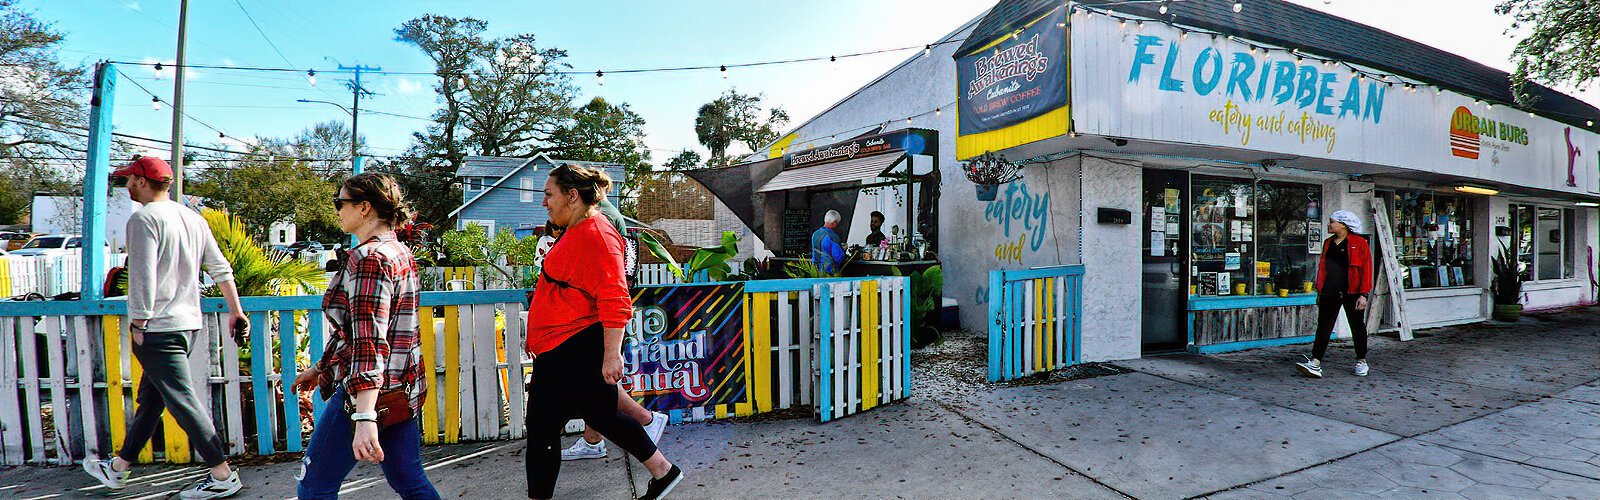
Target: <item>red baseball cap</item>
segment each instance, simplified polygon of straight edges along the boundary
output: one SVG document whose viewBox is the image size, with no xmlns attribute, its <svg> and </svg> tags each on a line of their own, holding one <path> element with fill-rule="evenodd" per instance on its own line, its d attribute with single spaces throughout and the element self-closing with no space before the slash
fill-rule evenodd
<svg viewBox="0 0 1600 500">
<path fill-rule="evenodd" d="M 111 173 L 116 177 L 126 177 L 137 176 L 157 182 L 169 182 L 175 177 L 168 163 L 160 158 L 149 156 L 141 156 Z"/>
</svg>

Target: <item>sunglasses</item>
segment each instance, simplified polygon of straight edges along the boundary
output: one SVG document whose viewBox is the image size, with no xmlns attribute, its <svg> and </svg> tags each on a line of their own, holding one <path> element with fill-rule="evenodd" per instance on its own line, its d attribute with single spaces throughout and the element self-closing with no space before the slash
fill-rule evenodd
<svg viewBox="0 0 1600 500">
<path fill-rule="evenodd" d="M 352 204 L 360 202 L 360 200 L 349 198 L 335 197 L 332 201 L 336 211 L 341 210 L 346 202 Z"/>
</svg>

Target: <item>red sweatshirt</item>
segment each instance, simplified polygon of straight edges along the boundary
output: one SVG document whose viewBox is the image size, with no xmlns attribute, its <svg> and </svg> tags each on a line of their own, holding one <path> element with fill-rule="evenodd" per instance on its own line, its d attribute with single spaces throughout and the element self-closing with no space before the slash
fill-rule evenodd
<svg viewBox="0 0 1600 500">
<path fill-rule="evenodd" d="M 623 328 L 632 317 L 631 299 L 624 271 L 624 241 L 614 226 L 601 214 L 581 221 L 567 230 L 549 252 L 543 262 L 542 274 L 538 282 L 529 308 L 526 350 L 536 355 L 552 350 L 579 332 L 599 322 L 606 328 Z M 568 284 L 563 286 L 550 279 Z"/>
<path fill-rule="evenodd" d="M 1347 293 L 1354 295 L 1363 295 L 1371 293 L 1373 286 L 1373 273 L 1372 254 L 1366 239 L 1356 234 L 1352 233 L 1347 236 L 1350 263 L 1348 269 L 1348 288 Z M 1333 244 L 1333 237 L 1325 239 L 1323 251 L 1319 259 L 1319 263 L 1316 279 L 1316 289 L 1320 291 L 1323 289 L 1325 262 L 1328 250 Z"/>
</svg>

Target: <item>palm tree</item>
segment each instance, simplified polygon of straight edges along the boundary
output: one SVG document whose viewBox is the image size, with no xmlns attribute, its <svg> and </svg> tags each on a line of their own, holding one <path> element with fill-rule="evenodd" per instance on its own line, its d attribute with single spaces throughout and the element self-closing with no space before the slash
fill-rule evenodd
<svg viewBox="0 0 1600 500">
<path fill-rule="evenodd" d="M 289 293 L 315 294 L 327 286 L 327 277 L 323 270 L 315 264 L 292 258 L 282 252 L 270 252 L 259 246 L 245 224 L 237 217 L 223 211 L 206 208 L 200 213 L 207 221 L 223 255 L 232 267 L 235 281 L 240 296 L 282 295 Z M 220 296 L 220 292 L 213 286 L 204 291 L 207 296 Z"/>
</svg>

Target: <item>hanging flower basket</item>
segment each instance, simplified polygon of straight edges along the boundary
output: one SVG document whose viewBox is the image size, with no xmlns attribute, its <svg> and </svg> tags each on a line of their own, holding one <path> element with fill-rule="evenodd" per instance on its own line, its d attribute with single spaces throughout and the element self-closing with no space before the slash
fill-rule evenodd
<svg viewBox="0 0 1600 500">
<path fill-rule="evenodd" d="M 987 152 L 982 155 L 967 162 L 963 170 L 967 178 L 976 185 L 976 196 L 979 201 L 994 201 L 997 196 L 999 185 L 1011 182 L 1020 178 L 1020 170 L 1021 166 L 991 152 Z"/>
</svg>

